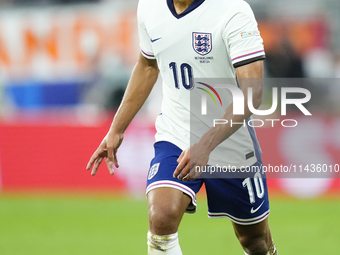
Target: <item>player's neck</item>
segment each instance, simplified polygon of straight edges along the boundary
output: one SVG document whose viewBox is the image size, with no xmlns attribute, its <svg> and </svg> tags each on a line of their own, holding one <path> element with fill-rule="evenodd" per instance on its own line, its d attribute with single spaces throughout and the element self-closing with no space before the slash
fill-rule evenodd
<svg viewBox="0 0 340 255">
<path fill-rule="evenodd" d="M 179 14 L 180 14 L 187 9 L 194 0 L 173 0 L 175 9 L 178 15 Z"/>
</svg>

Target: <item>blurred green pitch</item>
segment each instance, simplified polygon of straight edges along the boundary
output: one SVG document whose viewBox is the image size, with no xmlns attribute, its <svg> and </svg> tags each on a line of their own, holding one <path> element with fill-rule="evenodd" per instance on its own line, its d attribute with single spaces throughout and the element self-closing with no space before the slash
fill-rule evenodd
<svg viewBox="0 0 340 255">
<path fill-rule="evenodd" d="M 147 212 L 146 200 L 136 200 L 129 198 L 119 198 L 109 195 L 58 195 L 54 194 L 41 196 L 33 195 L 21 195 L 1 194 L 0 199 L 0 255 L 59 255 L 128 254 L 146 254 Z M 301 200 L 273 197 L 271 201 L 271 208 L 270 223 L 280 254 L 307 254 L 311 255 L 332 254 L 338 250 L 340 223 L 340 198 L 322 198 L 310 200 Z M 195 215 L 185 215 L 179 233 L 182 250 L 185 255 L 214 254 L 243 254 L 241 249 L 233 233 L 230 221 L 226 219 L 208 219 L 206 213 L 207 209 L 205 200 L 200 197 L 198 211 Z"/>
</svg>

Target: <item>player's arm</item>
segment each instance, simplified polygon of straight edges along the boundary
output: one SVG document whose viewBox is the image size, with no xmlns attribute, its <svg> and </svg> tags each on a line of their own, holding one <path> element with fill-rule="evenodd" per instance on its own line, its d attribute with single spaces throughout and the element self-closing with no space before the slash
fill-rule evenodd
<svg viewBox="0 0 340 255">
<path fill-rule="evenodd" d="M 254 108 L 256 109 L 262 104 L 263 79 L 263 61 L 261 60 L 236 68 L 236 71 L 239 85 L 244 95 L 244 115 L 233 115 L 233 103 L 227 108 L 225 114 L 220 118 L 228 120 L 228 124 L 232 121 L 234 123 L 238 122 L 242 124 L 224 125 L 217 125 L 211 128 L 203 135 L 199 141 L 190 148 L 184 151 L 180 156 L 178 160 L 178 165 L 174 173 L 174 177 L 185 180 L 193 180 L 198 177 L 200 173 L 194 171 L 195 166 L 205 166 L 208 162 L 210 153 L 222 142 L 227 139 L 243 125 L 243 121 L 248 119 L 252 114 L 248 107 L 248 88 L 251 87 L 253 91 L 252 98 Z"/>
<path fill-rule="evenodd" d="M 206 145 L 208 151 L 211 152 L 219 144 L 230 137 L 234 133 L 243 125 L 244 120 L 247 121 L 252 114 L 248 107 L 248 88 L 251 87 L 252 89 L 252 100 L 254 108 L 256 109 L 260 106 L 262 102 L 263 80 L 263 60 L 236 68 L 237 77 L 240 88 L 242 90 L 244 97 L 244 115 L 233 115 L 233 103 L 227 108 L 225 113 L 221 119 L 225 119 L 233 122 L 234 123 L 239 123 L 241 124 L 225 125 L 216 125 L 216 127 L 212 127 L 207 133 L 203 135 L 201 139 L 202 143 Z"/>
<path fill-rule="evenodd" d="M 145 102 L 158 78 L 159 71 L 156 60 L 146 58 L 140 53 L 139 59 L 133 70 L 126 90 L 122 101 L 115 116 L 108 132 L 99 146 L 92 156 L 86 168 L 89 171 L 93 165 L 93 168 L 91 174 L 95 175 L 101 162 L 105 159 L 105 163 L 111 175 L 115 172 L 112 166 L 119 167 L 116 154 L 119 147 L 123 140 L 125 131 L 129 124 Z"/>
</svg>

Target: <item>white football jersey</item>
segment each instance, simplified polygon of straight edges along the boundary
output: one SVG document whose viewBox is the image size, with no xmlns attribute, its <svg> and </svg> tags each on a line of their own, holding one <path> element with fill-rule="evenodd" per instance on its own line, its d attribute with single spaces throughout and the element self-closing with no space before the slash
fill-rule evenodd
<svg viewBox="0 0 340 255">
<path fill-rule="evenodd" d="M 204 93 L 212 88 L 197 82 L 196 80 L 209 78 L 233 80 L 233 84 L 237 87 L 235 68 L 265 58 L 263 44 L 254 15 L 249 5 L 244 0 L 195 0 L 180 16 L 176 12 L 172 0 L 140 0 L 138 7 L 138 26 L 141 50 L 142 54 L 148 59 L 156 59 L 163 81 L 163 99 L 161 112 L 156 121 L 156 141 L 168 141 L 176 145 L 183 150 L 187 148 L 199 139 L 213 124 L 200 114 L 193 114 L 194 110 L 190 108 L 192 93 Z M 229 165 L 239 167 L 253 165 L 261 154 L 254 129 L 246 126 L 241 128 L 218 146 L 211 154 L 208 164 L 213 165 L 225 166 Z M 218 94 L 221 99 L 219 107 L 215 105 L 212 98 L 208 97 L 208 116 L 212 111 L 217 118 L 221 118 L 232 99 L 228 90 L 216 90 L 217 93 L 209 92 L 214 96 Z"/>
</svg>

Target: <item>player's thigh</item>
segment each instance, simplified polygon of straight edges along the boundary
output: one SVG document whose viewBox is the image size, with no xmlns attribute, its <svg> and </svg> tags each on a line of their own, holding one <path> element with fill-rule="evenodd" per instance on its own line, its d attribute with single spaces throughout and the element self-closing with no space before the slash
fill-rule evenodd
<svg viewBox="0 0 340 255">
<path fill-rule="evenodd" d="M 177 232 L 177 230 L 184 213 L 191 202 L 191 198 L 180 190 L 168 187 L 159 187 L 148 192 L 147 197 L 148 202 L 149 222 L 149 228 L 151 232 L 155 234 L 162 235 L 171 234 Z"/>
<path fill-rule="evenodd" d="M 201 180 L 186 182 L 173 177 L 173 173 L 178 165 L 177 159 L 183 151 L 178 147 L 170 142 L 162 141 L 154 144 L 155 152 L 155 157 L 151 160 L 147 181 L 146 193 L 147 195 L 149 210 L 149 223 L 150 231 L 154 234 L 171 234 L 177 231 L 177 229 L 184 212 L 193 213 L 196 211 L 196 194 L 202 186 L 203 181 Z"/>
<path fill-rule="evenodd" d="M 268 246 L 271 244 L 272 240 L 271 234 L 268 222 L 268 218 L 266 218 L 260 222 L 254 224 L 248 225 L 244 225 L 233 222 L 232 222 L 235 233 L 241 244 L 241 245 L 245 247 L 257 245 L 260 243 L 263 243 L 263 245 Z"/>
</svg>

